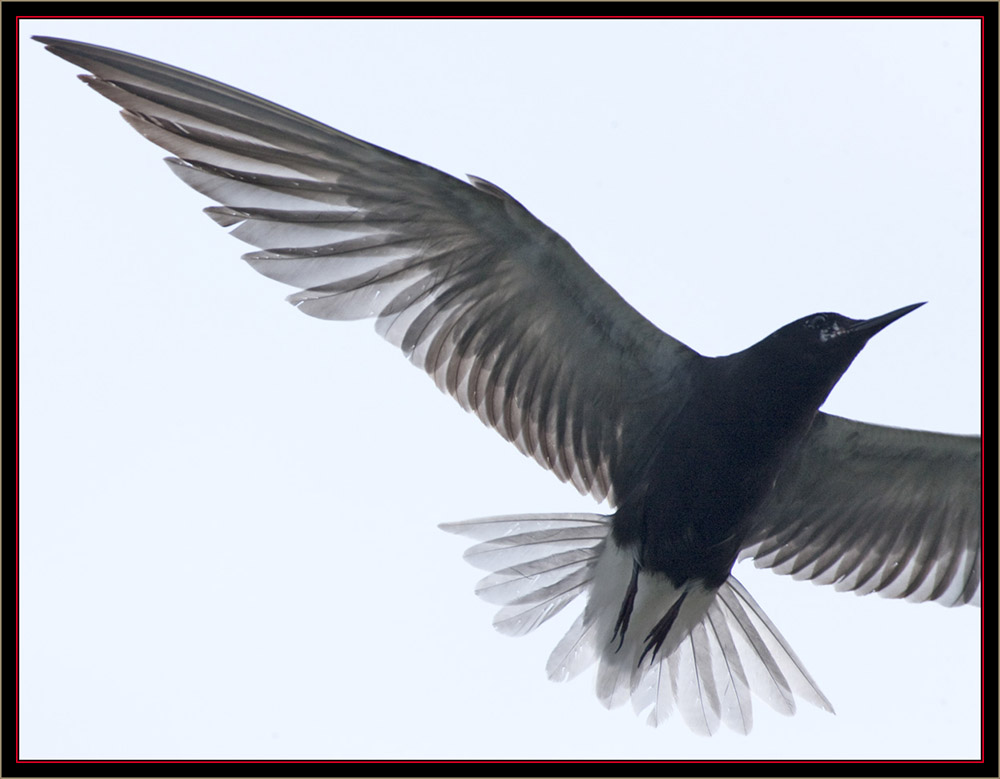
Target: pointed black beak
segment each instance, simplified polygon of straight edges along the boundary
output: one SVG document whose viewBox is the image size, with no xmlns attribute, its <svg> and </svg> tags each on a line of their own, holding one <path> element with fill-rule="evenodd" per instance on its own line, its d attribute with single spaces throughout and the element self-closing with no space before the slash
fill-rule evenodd
<svg viewBox="0 0 1000 779">
<path fill-rule="evenodd" d="M 885 314 L 869 319 L 859 321 L 847 329 L 846 333 L 863 335 L 866 340 L 871 337 L 895 321 L 925 304 L 925 301 L 907 306 Z"/>
</svg>

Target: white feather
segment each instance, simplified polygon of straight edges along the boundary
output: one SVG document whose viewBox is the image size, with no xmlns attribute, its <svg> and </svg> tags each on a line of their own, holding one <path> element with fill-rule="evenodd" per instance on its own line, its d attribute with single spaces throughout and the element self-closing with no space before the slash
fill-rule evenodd
<svg viewBox="0 0 1000 779">
<path fill-rule="evenodd" d="M 640 571 L 625 636 L 615 632 L 633 573 L 634 555 L 611 538 L 609 517 L 585 514 L 505 516 L 443 525 L 443 529 L 480 540 L 464 556 L 472 564 L 495 572 L 481 580 L 476 591 L 483 599 L 502 606 L 493 624 L 508 635 L 523 635 L 538 626 L 586 591 L 587 606 L 550 655 L 546 672 L 556 682 L 570 679 L 597 662 L 597 697 L 610 709 L 630 700 L 637 714 L 649 710 L 647 722 L 656 727 L 677 710 L 691 730 L 710 736 L 723 724 L 740 733 L 749 733 L 753 724 L 751 692 L 781 713 L 793 714 L 796 696 L 832 713 L 832 706 L 761 608 L 733 576 L 717 589 L 692 580 L 676 587 L 666 576 Z M 649 643 L 649 637 L 668 611 L 682 598 L 676 617 L 659 648 Z"/>
</svg>

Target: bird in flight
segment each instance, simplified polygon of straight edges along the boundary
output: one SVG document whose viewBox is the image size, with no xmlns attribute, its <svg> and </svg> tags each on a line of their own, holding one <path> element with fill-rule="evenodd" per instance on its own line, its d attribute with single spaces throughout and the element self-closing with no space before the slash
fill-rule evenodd
<svg viewBox="0 0 1000 779">
<path fill-rule="evenodd" d="M 442 528 L 475 540 L 465 558 L 490 573 L 477 586 L 477 594 L 500 607 L 493 624 L 509 636 L 529 633 L 583 594 L 584 610 L 548 658 L 549 677 L 566 680 L 597 663 L 597 696 L 609 708 L 629 702 L 655 726 L 676 711 L 693 730 L 711 735 L 723 724 L 744 734 L 752 728 L 752 694 L 782 713 L 793 713 L 799 698 L 832 712 L 832 706 L 777 629 L 731 571 L 738 559 L 843 590 L 956 606 L 981 602 L 981 438 L 892 428 L 852 421 L 818 411 L 832 389 L 871 337 L 923 304 L 914 304 L 865 320 L 827 312 L 802 317 L 735 355 L 707 358 L 655 327 L 615 292 L 568 244 L 501 188 L 473 175 L 468 183 L 225 84 L 146 58 L 86 43 L 37 36 L 50 52 L 91 72 L 80 79 L 120 107 L 132 128 L 173 155 L 166 162 L 181 180 L 219 204 L 205 209 L 211 218 L 257 250 L 243 256 L 256 271 L 297 289 L 287 300 L 310 317 L 339 320 L 375 318 L 377 330 L 465 408 L 562 480 L 612 507 L 613 514 L 525 514 L 446 524 Z"/>
</svg>

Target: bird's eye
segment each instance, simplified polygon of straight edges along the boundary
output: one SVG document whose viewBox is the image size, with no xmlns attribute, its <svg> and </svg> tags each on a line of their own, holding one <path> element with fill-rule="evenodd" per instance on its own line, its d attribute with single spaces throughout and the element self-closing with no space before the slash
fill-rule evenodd
<svg viewBox="0 0 1000 779">
<path fill-rule="evenodd" d="M 806 326 L 812 329 L 821 329 L 828 324 L 828 319 L 823 313 L 812 317 L 806 321 Z"/>
</svg>

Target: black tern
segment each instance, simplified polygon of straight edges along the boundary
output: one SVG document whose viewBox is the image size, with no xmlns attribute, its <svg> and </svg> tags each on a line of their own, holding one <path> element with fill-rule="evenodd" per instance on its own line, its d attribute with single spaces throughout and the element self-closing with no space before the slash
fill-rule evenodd
<svg viewBox="0 0 1000 779">
<path fill-rule="evenodd" d="M 288 300 L 306 314 L 325 319 L 376 318 L 376 329 L 467 410 L 564 481 L 614 508 L 609 516 L 576 513 L 496 517 L 441 526 L 478 542 L 465 553 L 468 561 L 489 571 L 476 593 L 501 607 L 494 624 L 503 633 L 523 636 L 585 594 L 585 609 L 548 659 L 549 677 L 565 680 L 598 663 L 597 696 L 609 707 L 630 701 L 655 726 L 677 710 L 693 730 L 712 734 L 722 724 L 746 734 L 752 727 L 751 692 L 784 714 L 794 712 L 797 697 L 832 711 L 830 703 L 758 604 L 730 573 L 738 558 L 841 589 L 946 605 L 979 604 L 981 593 L 981 439 L 891 428 L 848 420 L 819 411 L 829 392 L 872 336 L 918 307 L 920 302 L 867 320 L 820 312 L 793 322 L 740 353 L 706 358 L 652 325 L 598 276 L 568 244 L 495 184 L 470 175 L 470 184 L 221 83 L 135 55 L 79 42 L 37 37 L 51 52 L 89 71 L 84 83 L 122 107 L 124 119 L 143 136 L 175 155 L 166 162 L 185 183 L 221 204 L 205 209 L 211 218 L 257 249 L 243 257 L 256 271 L 298 289 Z"/>
</svg>

